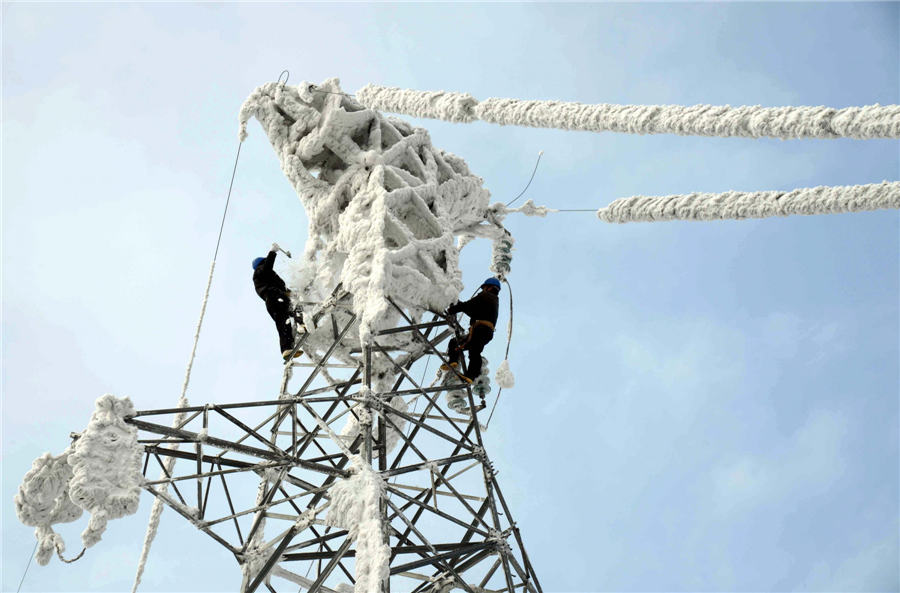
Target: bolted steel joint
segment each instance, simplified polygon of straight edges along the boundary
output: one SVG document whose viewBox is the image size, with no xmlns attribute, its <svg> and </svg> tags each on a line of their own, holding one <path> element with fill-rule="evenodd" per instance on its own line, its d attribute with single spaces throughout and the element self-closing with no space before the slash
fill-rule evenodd
<svg viewBox="0 0 900 593">
<path fill-rule="evenodd" d="M 378 412 L 382 412 L 385 406 L 383 401 L 378 395 L 371 392 L 367 392 L 361 399 L 362 402 L 365 407 L 372 411 Z"/>
<path fill-rule="evenodd" d="M 512 552 L 507 540 L 510 534 L 510 530 L 499 531 L 495 529 L 489 530 L 487 540 L 493 543 L 497 552 L 504 554 L 508 554 Z"/>
</svg>

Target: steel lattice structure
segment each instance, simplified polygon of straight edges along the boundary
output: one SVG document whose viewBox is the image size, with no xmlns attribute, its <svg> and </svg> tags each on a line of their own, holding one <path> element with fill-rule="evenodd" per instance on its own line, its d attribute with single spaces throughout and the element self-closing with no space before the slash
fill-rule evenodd
<svg viewBox="0 0 900 593">
<path fill-rule="evenodd" d="M 144 477 L 166 458 L 176 457 L 174 469 L 161 480 L 147 480 L 143 487 L 232 553 L 245 574 L 241 592 L 251 593 L 263 587 L 271 591 L 343 592 L 354 579 L 356 547 L 347 530 L 324 524 L 329 488 L 336 480 L 348 477 L 350 456 L 360 455 L 387 483 L 381 506 L 384 541 L 390 546 L 390 578 L 382 582 L 382 591 L 444 592 L 456 588 L 472 593 L 525 591 L 543 593 L 483 443 L 477 405 L 470 386 L 445 370 L 429 387 L 412 375 L 431 359 L 446 363 L 441 344 L 458 330 L 454 320 L 435 315 L 431 322 L 415 323 L 392 301 L 405 325 L 377 332 L 369 344 L 337 359 L 335 354 L 356 322 L 347 293 L 338 288 L 330 300 L 320 303 L 308 324 L 329 331 L 331 345 L 320 355 L 313 350 L 286 364 L 277 399 L 139 411 L 127 421 L 138 428 L 145 448 Z M 471 414 L 447 413 L 440 394 L 464 389 Z M 391 367 L 392 389 L 376 393 L 373 369 L 382 369 Z M 337 429 L 353 415 L 359 430 L 340 436 Z M 296 349 L 302 349 L 310 334 L 302 334 Z M 185 413 L 182 423 L 171 424 L 179 413 Z M 399 396 L 408 406 L 396 405 Z M 168 482 L 170 493 L 159 487 Z"/>
</svg>

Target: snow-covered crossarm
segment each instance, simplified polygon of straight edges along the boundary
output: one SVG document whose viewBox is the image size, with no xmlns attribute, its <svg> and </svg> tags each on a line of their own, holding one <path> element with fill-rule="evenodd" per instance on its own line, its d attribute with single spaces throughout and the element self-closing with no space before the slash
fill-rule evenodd
<svg viewBox="0 0 900 593">
<path fill-rule="evenodd" d="M 799 138 L 853 138 L 857 139 L 900 138 L 900 105 L 872 105 L 837 109 L 823 106 L 771 107 L 754 106 L 672 105 L 641 105 L 587 104 L 572 102 L 490 98 L 480 102 L 467 93 L 436 91 L 419 91 L 368 84 L 355 94 L 361 104 L 371 109 L 400 114 L 464 123 L 480 120 L 496 124 L 597 132 L 615 132 L 635 134 L 672 134 L 705 136 L 794 139 Z"/>
<path fill-rule="evenodd" d="M 39 564 L 46 565 L 54 551 L 61 557 L 66 547 L 61 537 L 53 531 L 52 525 L 77 520 L 85 509 L 92 515 L 87 527 L 82 534 L 82 543 L 86 549 L 99 542 L 109 520 L 132 514 L 137 510 L 143 480 L 140 463 L 143 447 L 137 443 L 137 429 L 127 424 L 124 420 L 136 411 L 128 398 L 119 398 L 107 394 L 98 399 L 88 426 L 71 446 L 59 456 L 54 457 L 48 453 L 36 460 L 24 479 L 15 498 L 16 513 L 22 523 L 34 527 L 39 542 L 36 557 Z"/>
<path fill-rule="evenodd" d="M 703 193 L 663 196 L 636 196 L 614 200 L 609 206 L 597 210 L 597 215 L 602 221 L 618 223 L 681 220 L 696 220 L 701 221 L 731 219 L 763 218 L 779 216 L 828 214 L 900 208 L 900 182 L 885 182 L 878 184 L 847 186 L 824 186 L 781 191 Z"/>
</svg>

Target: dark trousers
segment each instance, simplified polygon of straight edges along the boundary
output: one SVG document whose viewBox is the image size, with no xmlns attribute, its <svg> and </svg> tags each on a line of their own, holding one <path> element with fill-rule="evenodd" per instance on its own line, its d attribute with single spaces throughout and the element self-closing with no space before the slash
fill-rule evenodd
<svg viewBox="0 0 900 593">
<path fill-rule="evenodd" d="M 462 350 L 467 350 L 469 353 L 469 362 L 466 368 L 465 376 L 474 381 L 481 373 L 482 365 L 482 359 L 481 354 L 486 344 L 490 342 L 493 337 L 493 330 L 488 327 L 479 325 L 470 328 L 468 335 L 464 338 L 461 345 L 456 338 L 452 338 L 449 343 L 447 356 L 451 363 L 459 361 Z"/>
<path fill-rule="evenodd" d="M 266 309 L 274 321 L 278 332 L 280 345 L 280 352 L 293 349 L 294 345 L 294 337 L 293 328 L 289 321 L 291 315 L 289 299 L 286 294 L 270 291 L 265 298 Z"/>
</svg>

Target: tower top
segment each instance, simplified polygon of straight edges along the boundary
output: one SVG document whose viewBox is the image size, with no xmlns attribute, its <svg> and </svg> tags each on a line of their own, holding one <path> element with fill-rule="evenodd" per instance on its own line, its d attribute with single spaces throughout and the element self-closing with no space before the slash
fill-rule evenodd
<svg viewBox="0 0 900 593">
<path fill-rule="evenodd" d="M 483 179 L 472 174 L 463 159 L 433 146 L 427 131 L 363 106 L 353 97 L 342 92 L 337 78 L 316 85 L 305 82 L 293 87 L 275 81 L 258 87 L 246 100 L 240 112 L 240 137 L 245 139 L 248 119 L 255 117 L 263 126 L 287 176 L 308 214 L 309 226 L 300 291 L 307 300 L 322 300 L 340 283 L 352 296 L 352 308 L 359 320 L 360 343 L 369 343 L 374 332 L 394 325 L 398 319 L 390 298 L 417 320 L 424 310 L 442 311 L 457 299 L 463 287 L 458 262 L 460 249 L 470 237 L 509 237 L 500 223 L 501 211 L 489 204 L 490 193 L 483 187 Z"/>
</svg>

